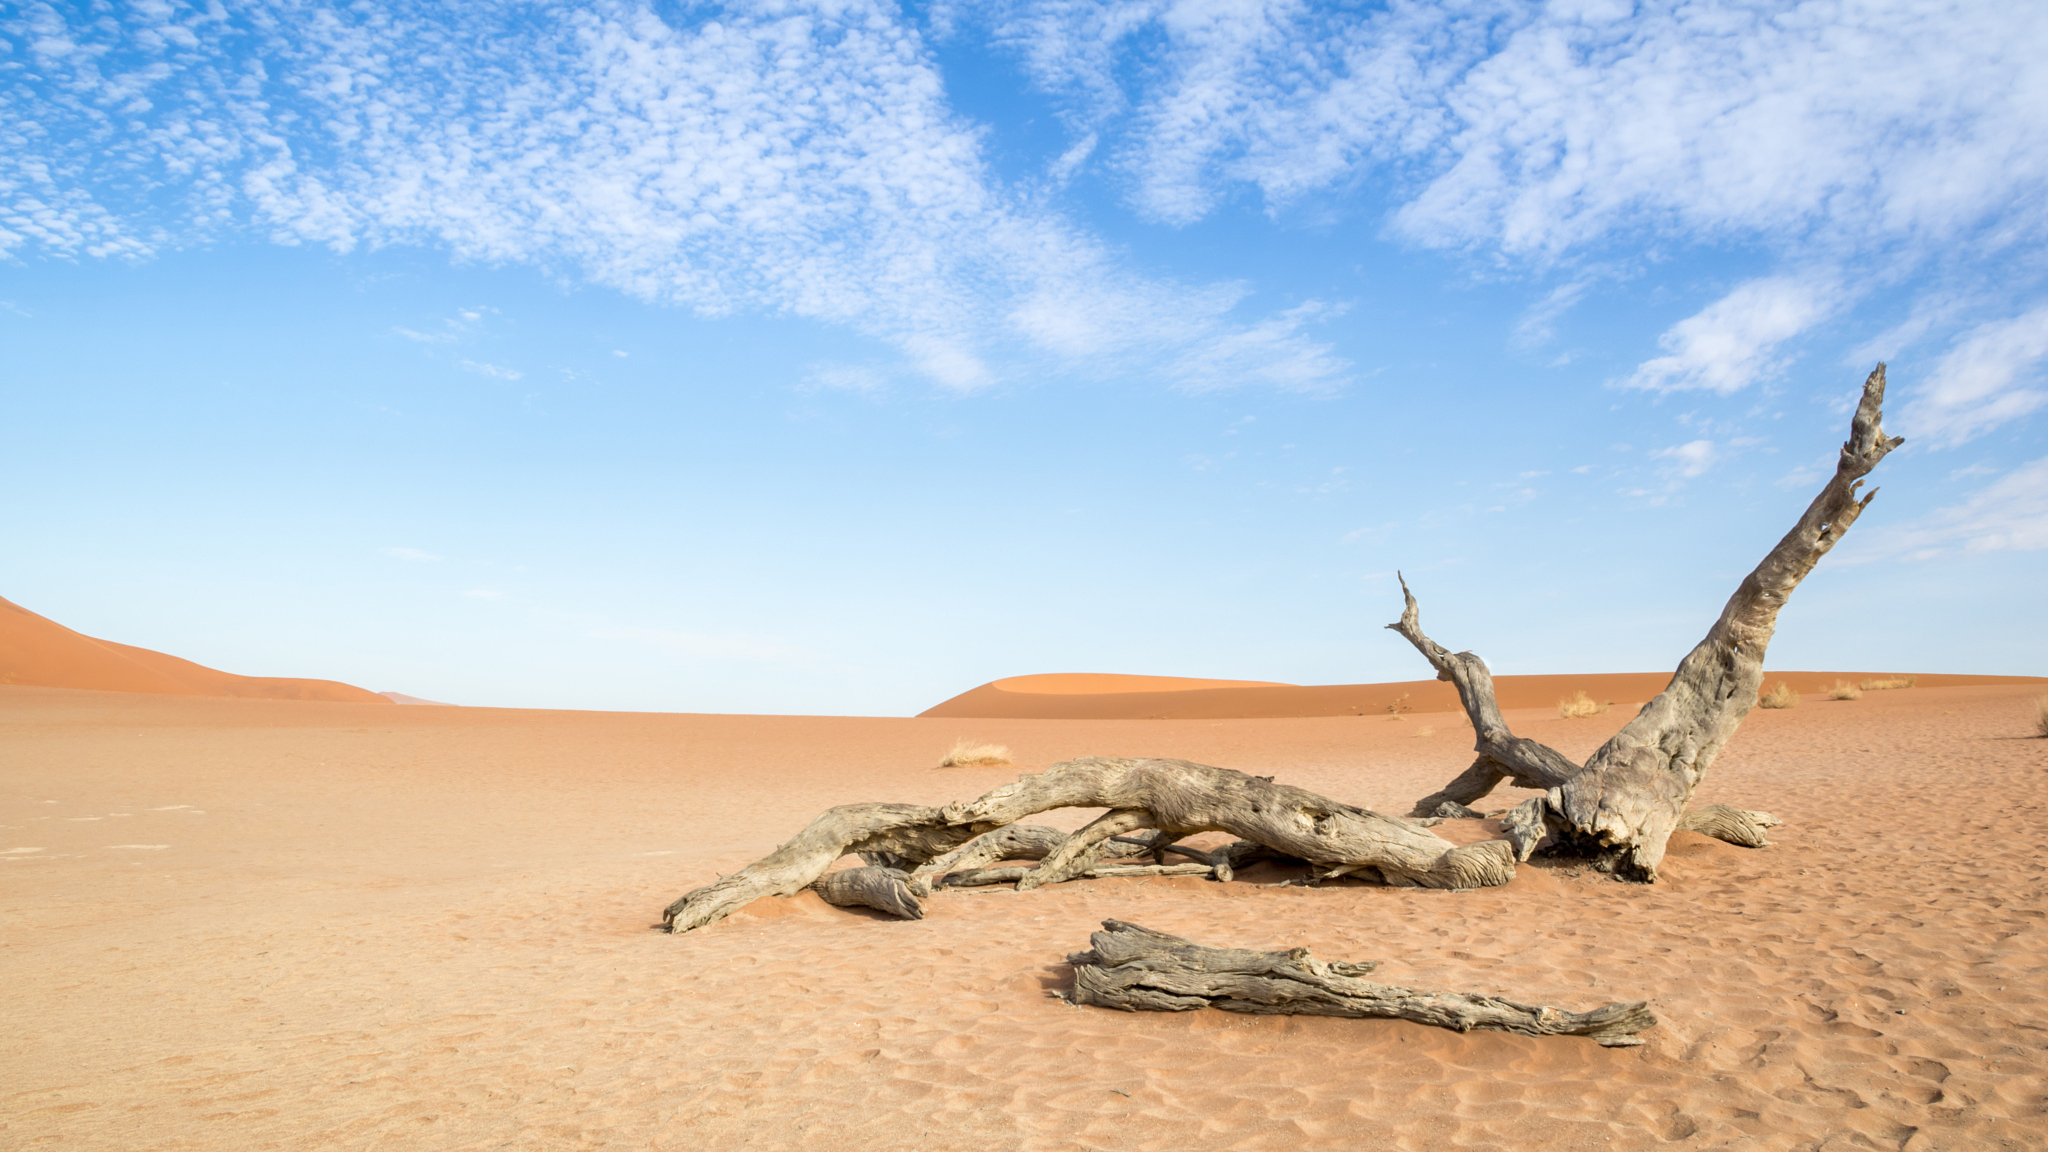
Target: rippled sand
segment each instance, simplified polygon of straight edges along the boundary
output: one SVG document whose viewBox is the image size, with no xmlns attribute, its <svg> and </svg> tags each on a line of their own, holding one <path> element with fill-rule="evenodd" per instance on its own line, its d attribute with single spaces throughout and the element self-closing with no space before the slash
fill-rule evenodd
<svg viewBox="0 0 2048 1152">
<path fill-rule="evenodd" d="M 598 714 L 225 700 L 0 687 L 0 970 L 9 1026 L 0 1053 L 0 1146 L 112 1149 L 727 1148 L 957 1149 L 2038 1148 L 2048 1143 L 2047 741 L 2027 738 L 2031 687 L 1907 689 L 1753 715 L 1700 797 L 1768 809 L 1786 819 L 1773 848 L 1752 852 L 1681 833 L 1658 886 L 1626 886 L 1580 870 L 1530 866 L 1507 888 L 1455 894 L 1341 884 L 1310 890 L 1173 878 L 940 894 L 923 922 L 888 922 L 805 897 L 763 902 L 718 926 L 677 939 L 648 930 L 674 895 L 761 855 L 828 804 L 871 798 L 940 803 L 1079 753 L 1176 755 L 1249 770 L 1396 813 L 1466 764 L 1470 740 L 1456 715 L 1216 721 L 883 720 Z M 1065 956 L 1106 916 L 1233 946 L 1310 946 L 1329 958 L 1380 959 L 1388 982 L 1491 992 L 1569 1007 L 1650 997 L 1663 1021 L 1640 1050 L 1370 1021 L 1121 1014 L 1064 1005 Z M 1509 714 L 1518 731 L 1583 756 L 1624 719 L 1616 713 L 1571 722 L 1536 710 Z M 960 736 L 1010 744 L 1016 769 L 931 769 Z M 1443 828 L 1461 841 L 1490 834 L 1469 821 Z"/>
</svg>

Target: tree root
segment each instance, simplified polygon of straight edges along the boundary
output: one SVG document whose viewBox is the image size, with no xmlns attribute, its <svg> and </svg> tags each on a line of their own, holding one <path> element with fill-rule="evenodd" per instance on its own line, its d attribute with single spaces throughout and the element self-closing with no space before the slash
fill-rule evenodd
<svg viewBox="0 0 2048 1152">
<path fill-rule="evenodd" d="M 1638 1033 L 1658 1023 L 1645 1002 L 1610 1004 L 1582 1014 L 1467 993 L 1423 992 L 1365 981 L 1375 964 L 1321 961 L 1302 948 L 1277 953 L 1210 947 L 1112 919 L 1091 936 L 1091 949 L 1068 957 L 1075 970 L 1074 1003 L 1128 1010 L 1178 1011 L 1210 1007 L 1249 1014 L 1298 1014 L 1361 1018 L 1398 1018 L 1464 1032 L 1477 1028 L 1539 1036 L 1578 1035 L 1612 1048 L 1645 1044 Z"/>
</svg>

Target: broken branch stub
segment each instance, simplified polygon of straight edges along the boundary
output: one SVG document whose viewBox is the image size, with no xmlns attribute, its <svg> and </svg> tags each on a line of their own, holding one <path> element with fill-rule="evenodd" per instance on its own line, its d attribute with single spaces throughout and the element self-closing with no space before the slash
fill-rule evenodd
<svg viewBox="0 0 2048 1152">
<path fill-rule="evenodd" d="M 1375 964 L 1322 961 L 1303 948 L 1282 952 L 1210 947 L 1113 919 L 1091 936 L 1091 949 L 1068 957 L 1075 970 L 1074 1003 L 1127 1010 L 1180 1011 L 1211 1007 L 1240 1013 L 1401 1019 L 1460 1031 L 1491 1029 L 1536 1036 L 1577 1035 L 1613 1048 L 1644 1044 L 1638 1033 L 1658 1023 L 1645 1002 L 1609 1004 L 1583 1014 L 1478 994 L 1419 991 L 1368 981 Z"/>
</svg>

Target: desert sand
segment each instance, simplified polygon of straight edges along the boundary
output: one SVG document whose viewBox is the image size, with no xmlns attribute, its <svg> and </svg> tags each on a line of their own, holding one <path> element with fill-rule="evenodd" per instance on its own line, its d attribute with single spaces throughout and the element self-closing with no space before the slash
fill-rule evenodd
<svg viewBox="0 0 2048 1152">
<path fill-rule="evenodd" d="M 392 703 L 383 695 L 331 680 L 245 676 L 227 673 L 161 652 L 86 636 L 0 597 L 0 685 L 25 685 L 127 692 L 271 699 Z"/>
<path fill-rule="evenodd" d="M 1428 680 L 1368 684 L 1312 685 L 1088 673 L 1057 673 L 1004 678 L 970 689 L 919 714 L 924 717 L 1065 719 L 1221 719 L 1372 715 L 1460 710 L 1456 689 L 1447 681 Z M 1582 691 L 1597 702 L 1636 708 L 1665 689 L 1673 674 L 1667 671 L 1637 673 L 1502 675 L 1493 677 L 1497 702 L 1504 708 L 1547 708 Z M 1901 676 L 1894 672 L 1769 671 L 1766 685 L 1784 682 L 1800 693 L 1822 693 L 1835 683 Z M 2005 684 L 2048 684 L 2034 677 L 1922 674 L 1913 677 L 1922 687 L 1954 687 Z"/>
<path fill-rule="evenodd" d="M 1624 885 L 1579 868 L 1532 863 L 1507 888 L 1453 893 L 1336 883 L 1317 889 L 1260 887 L 1288 874 L 1264 864 L 1229 885 L 1185 878 L 1084 881 L 1035 892 L 942 891 L 921 922 L 893 922 L 803 896 L 763 901 L 709 929 L 676 938 L 649 930 L 669 899 L 763 854 L 828 804 L 873 799 L 942 803 L 1081 753 L 1176 755 L 1264 774 L 1394 813 L 1465 765 L 1470 737 L 1457 714 L 1228 720 L 856 719 L 503 711 L 0 687 L 0 966 L 10 1025 L 0 1055 L 0 1146 L 93 1149 L 950 1149 L 2039 1148 L 2048 1142 L 2047 741 L 2028 737 L 2037 685 L 1911 688 L 1751 715 L 1699 797 L 1769 809 L 1786 820 L 1756 852 L 1681 832 L 1658 885 Z M 1216 943 L 1384 961 L 1378 979 L 1579 1007 L 1648 997 L 1662 1021 L 1639 1050 L 1375 1021 L 1111 1012 L 1063 1004 L 1064 960 L 1108 916 Z M 1624 720 L 1625 710 L 1568 722 L 1550 708 L 1509 711 L 1517 730 L 1582 757 Z M 1009 744 L 1014 768 L 931 768 L 961 736 Z M 1490 820 L 1444 824 L 1457 840 L 1492 836 Z"/>
</svg>

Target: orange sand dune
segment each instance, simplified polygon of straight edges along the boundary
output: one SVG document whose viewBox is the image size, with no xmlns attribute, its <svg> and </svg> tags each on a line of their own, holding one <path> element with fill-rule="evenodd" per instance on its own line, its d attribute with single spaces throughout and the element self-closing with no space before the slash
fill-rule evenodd
<svg viewBox="0 0 2048 1152">
<path fill-rule="evenodd" d="M 313 679 L 250 677 L 223 672 L 159 652 L 85 636 L 0 597 L 0 684 L 73 688 L 107 691 L 288 700 L 390 703 L 380 695 L 339 682 Z"/>
<path fill-rule="evenodd" d="M 1621 885 L 1581 866 L 1538 859 L 1502 888 L 1453 893 L 1336 882 L 1313 888 L 1266 886 L 1300 873 L 1258 864 L 1229 884 L 1182 877 L 936 892 L 919 922 L 830 907 L 811 894 L 764 900 L 682 938 L 649 931 L 667 902 L 772 850 L 828 805 L 868 800 L 945 804 L 1078 754 L 1161 755 L 1235 767 L 1380 811 L 1399 812 L 1470 763 L 1470 730 L 1429 717 L 1134 721 L 895 719 L 617 714 L 299 703 L 0 687 L 0 979 L 8 1009 L 0 1057 L 0 1149 L 136 1150 L 643 1149 L 665 1152 L 1325 1152 L 1434 1152 L 1451 1149 L 1778 1152 L 2022 1150 L 2048 1145 L 2048 890 L 2043 887 L 2048 741 L 2030 737 L 2039 686 L 1917 687 L 1752 714 L 1708 775 L 1698 799 L 1767 809 L 1786 821 L 1758 851 L 1679 832 L 1656 886 Z M 1576 1008 L 1648 998 L 1661 1022 L 1638 1049 L 1370 1020 L 1115 1012 L 1066 1005 L 1071 954 L 1106 917 L 1228 945 L 1383 962 L 1374 979 Z M 1627 717 L 1560 720 L 1549 699 L 1506 715 L 1517 732 L 1583 758 Z M 961 734 L 1010 745 L 1014 769 L 935 769 Z M 1496 820 L 1440 825 L 1458 842 L 1499 836 Z M 1480 805 L 1501 809 L 1535 794 L 1506 788 Z M 1068 810 L 1041 819 L 1070 829 L 1097 813 Z"/>
<path fill-rule="evenodd" d="M 972 689 L 918 714 L 922 717 L 1049 719 L 1230 719 L 1368 715 L 1395 712 L 1459 712 L 1457 691 L 1447 682 L 1424 680 L 1375 684 L 1303 686 L 1257 682 L 1068 673 L 1006 678 Z M 1668 672 L 1567 675 L 1511 675 L 1495 677 L 1496 696 L 1503 708 L 1548 708 L 1580 691 L 1602 702 L 1640 705 L 1664 689 L 1672 674 Z M 1820 693 L 1840 679 L 1853 682 L 1894 673 L 1774 671 L 1767 674 L 1768 684 L 1785 681 L 1801 693 Z M 2048 683 L 2048 678 L 1929 674 L 1916 677 L 1920 688 L 2003 684 Z"/>
</svg>

